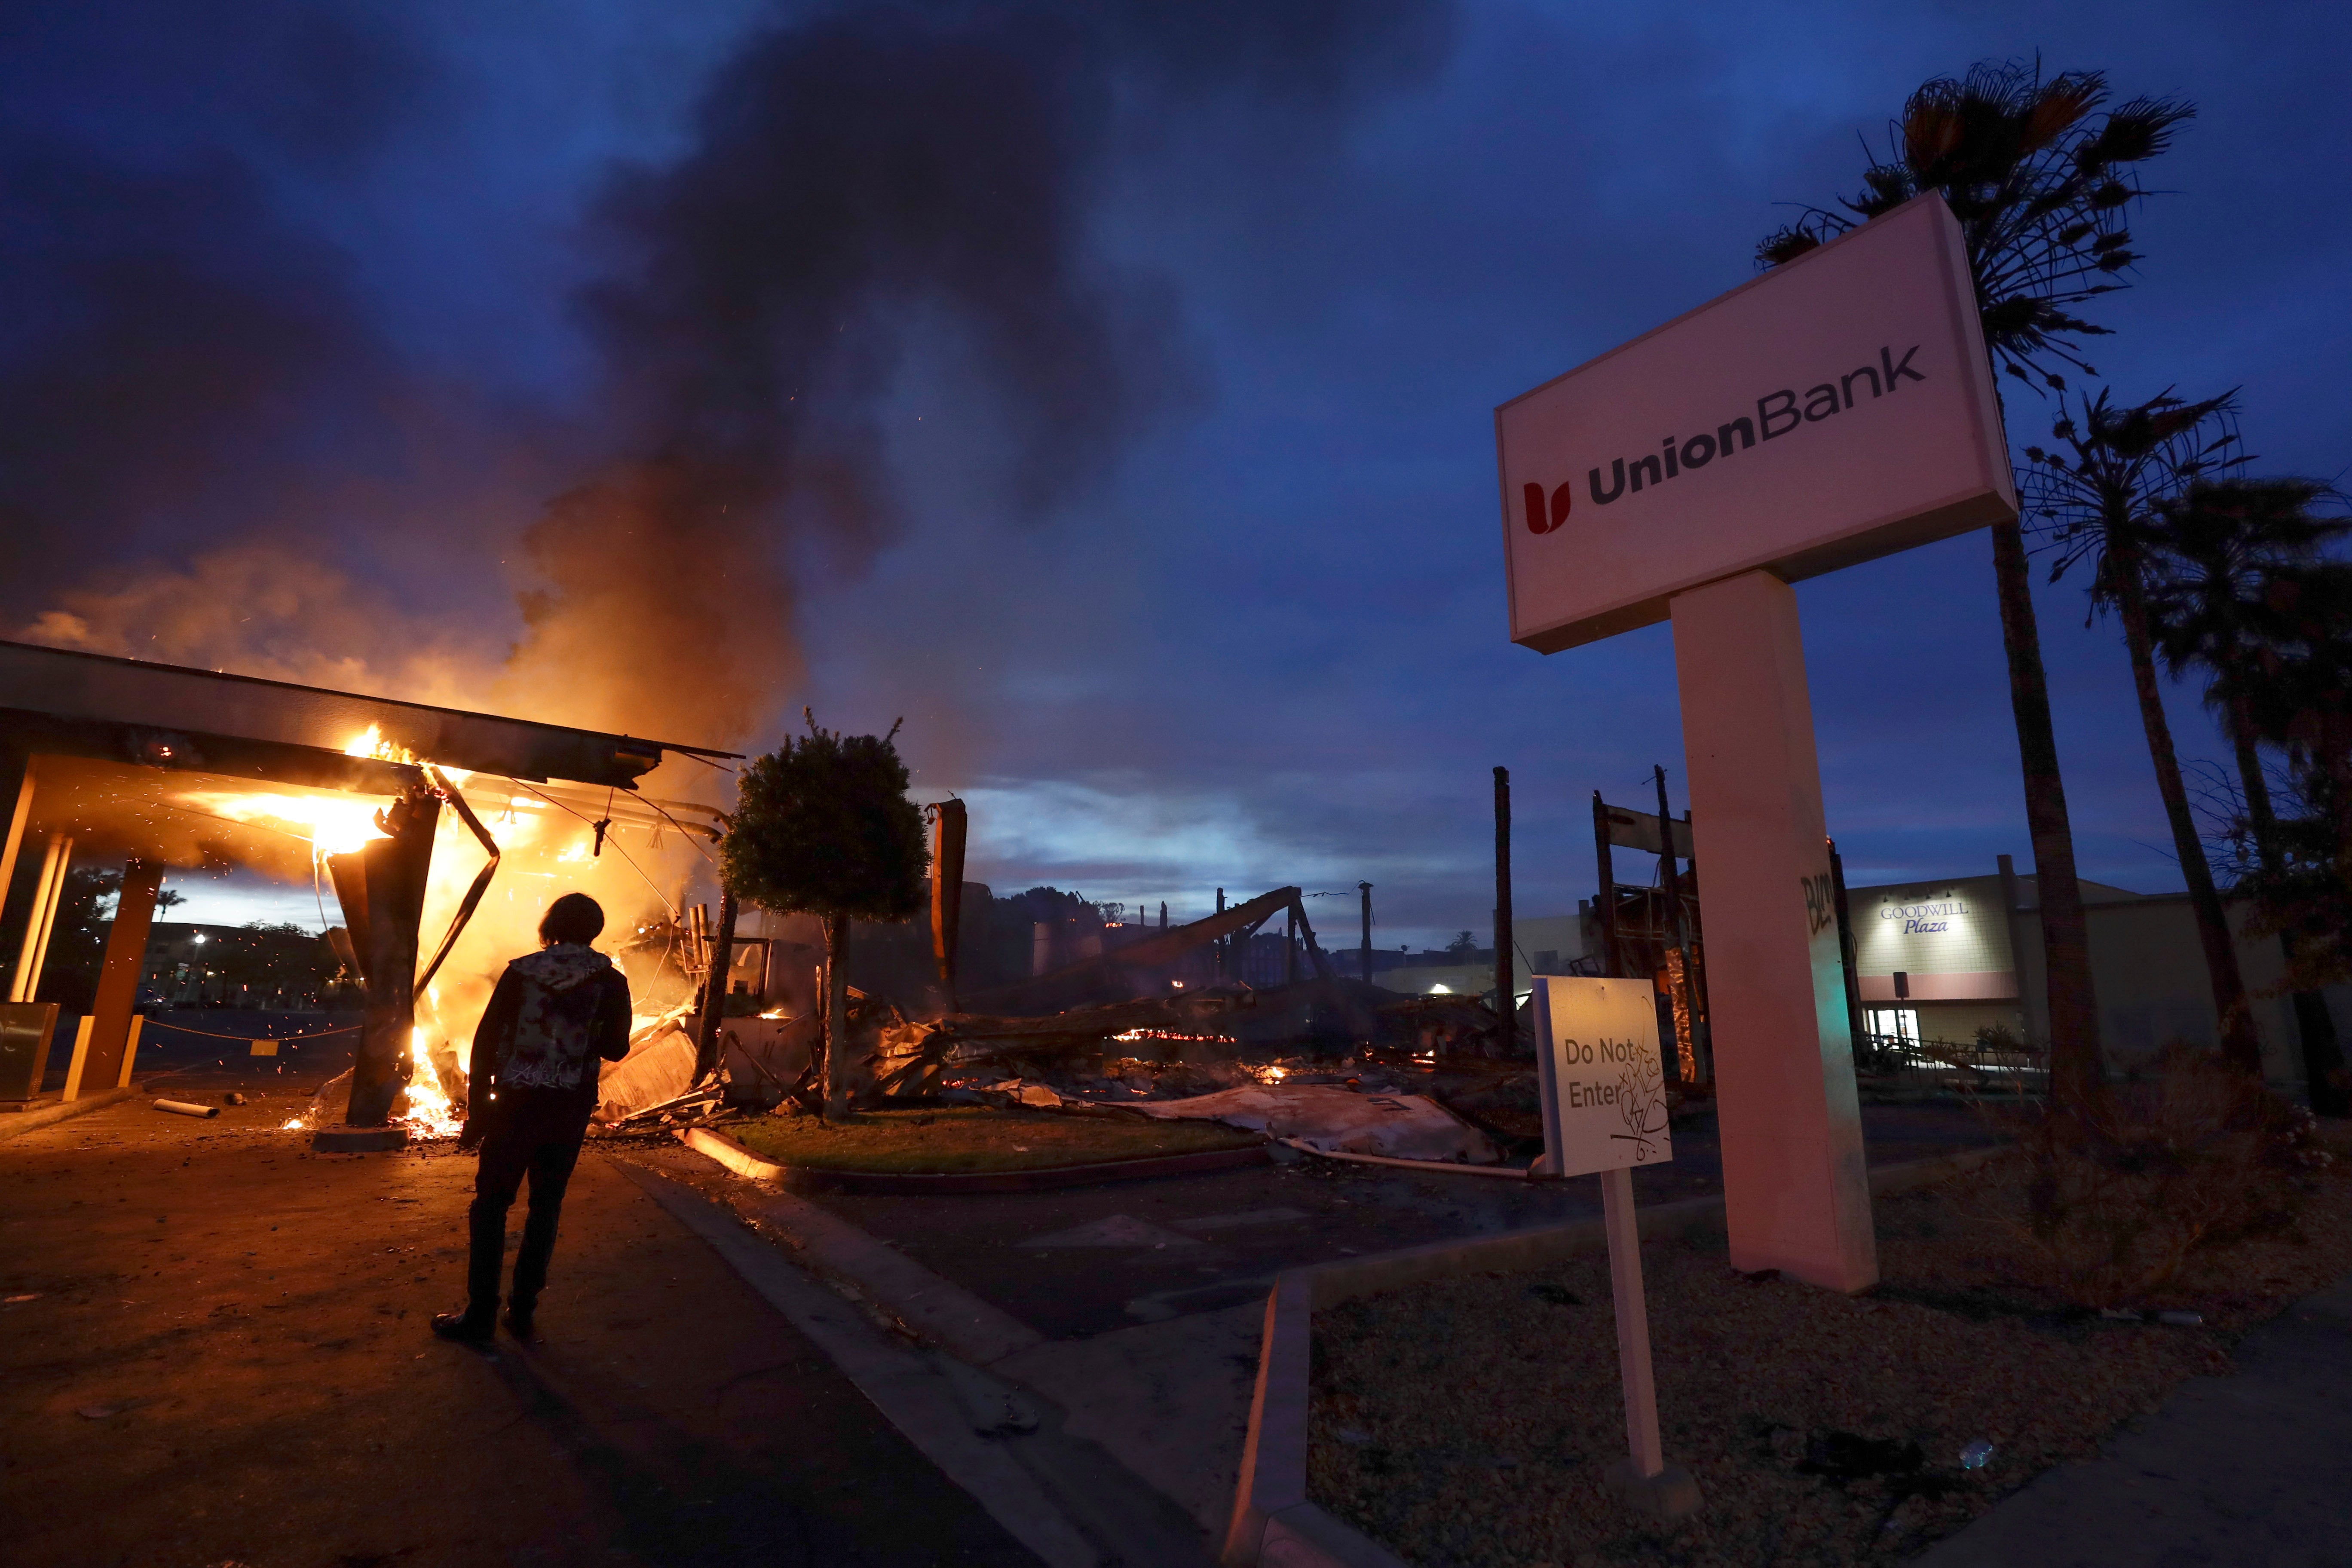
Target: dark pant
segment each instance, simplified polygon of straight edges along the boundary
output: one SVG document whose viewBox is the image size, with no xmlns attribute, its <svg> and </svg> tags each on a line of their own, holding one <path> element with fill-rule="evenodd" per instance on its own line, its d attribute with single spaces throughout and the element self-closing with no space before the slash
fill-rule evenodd
<svg viewBox="0 0 2352 1568">
<path fill-rule="evenodd" d="M 508 1212 L 527 1173 L 530 1180 L 528 1212 L 514 1271 L 511 1306 L 528 1315 L 545 1284 L 564 1194 L 583 1142 L 593 1103 L 575 1094 L 521 1089 L 504 1091 L 488 1112 L 478 1160 L 475 1198 L 469 1211 L 468 1315 L 486 1320 L 494 1312 L 498 1300 Z"/>
</svg>

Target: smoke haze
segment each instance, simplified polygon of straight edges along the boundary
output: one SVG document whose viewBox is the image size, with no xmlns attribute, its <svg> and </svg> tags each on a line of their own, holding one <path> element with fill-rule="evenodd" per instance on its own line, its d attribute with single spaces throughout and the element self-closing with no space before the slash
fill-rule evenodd
<svg viewBox="0 0 2352 1568">
<path fill-rule="evenodd" d="M 0 523 L 20 548 L 6 592 L 23 635 L 41 641 L 475 706 L 692 742 L 741 743 L 773 727 L 806 674 L 794 614 L 812 570 L 855 573 L 905 533 L 889 406 L 911 363 L 949 378 L 976 437 L 964 491 L 971 522 L 1046 518 L 1101 483 L 1133 438 L 1197 395 L 1167 280 L 1100 255 L 1093 228 L 1128 113 L 1229 94 L 1315 116 L 1338 114 L 1444 46 L 1442 7 L 1295 3 L 1166 10 L 1153 5 L 863 6 L 793 11 L 751 28 L 709 74 L 678 156 L 619 163 L 594 185 L 577 229 L 585 275 L 571 303 L 596 368 L 558 412 L 507 407 L 410 364 L 369 313 L 349 255 L 298 221 L 280 165 L 314 178 L 362 167 L 453 89 L 425 46 L 340 13 L 283 10 L 260 17 L 262 64 L 214 42 L 243 32 L 185 26 L 177 40 L 234 85 L 301 75 L 314 97 L 281 112 L 261 87 L 231 100 L 212 145 L 125 158 L 26 124 L 8 126 L 5 221 L 16 295 L 47 300 L 46 325 L 12 342 L 0 381 Z M 462 614 L 436 604 L 433 579 L 502 535 L 517 597 L 504 619 L 469 585 Z M 525 510 L 517 490 L 535 479 L 554 500 Z M 61 23 L 53 47 L 89 43 Z M 488 476 L 468 494 L 451 472 Z"/>
<path fill-rule="evenodd" d="M 1496 405 L 1751 278 L 1751 246 L 1797 203 L 1855 188 L 1858 148 L 1926 78 L 2023 53 L 2200 104 L 2133 230 L 2148 258 L 2103 307 L 2102 367 L 2121 385 L 2244 386 L 2249 442 L 2277 472 L 2339 473 L 2352 430 L 2337 385 L 2352 321 L 2352 213 L 2309 199 L 2310 170 L 2345 162 L 2336 78 L 2352 24 L 2327 6 L 2228 15 L 2194 0 L 1872 10 L 1832 0 L 1664 9 L 1544 3 L 821 5 L 306 0 L 36 0 L 0 32 L 0 634 L 751 750 L 798 718 L 878 732 L 898 716 L 919 791 L 974 803 L 972 877 L 1202 913 L 1218 889 L 1376 888 L 1377 942 L 1439 942 L 1488 919 L 1491 765 L 1514 771 L 1521 916 L 1565 913 L 1591 892 L 1591 793 L 1641 805 L 1660 763 L 1681 805 L 1678 697 L 1663 628 L 1544 660 L 1506 641 L 1490 411 Z M 1953 876 L 2026 853 L 2000 627 L 1982 539 L 1964 537 L 1801 586 L 1830 824 L 1855 886 Z M 2179 886 L 2119 641 L 2067 582 L 2035 586 L 2084 874 L 2143 891 Z M 2185 759 L 2229 757 L 2187 689 L 2170 704 Z M 674 763 L 650 793 L 714 798 L 726 775 Z M 586 830 L 562 813 L 532 843 L 572 848 Z M 594 876 L 649 899 L 608 849 Z M 648 871 L 672 899 L 694 856 Z"/>
</svg>

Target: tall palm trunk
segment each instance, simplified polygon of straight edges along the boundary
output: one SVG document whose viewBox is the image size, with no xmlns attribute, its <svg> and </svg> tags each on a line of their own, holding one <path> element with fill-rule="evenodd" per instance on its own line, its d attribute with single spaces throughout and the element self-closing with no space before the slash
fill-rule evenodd
<svg viewBox="0 0 2352 1568">
<path fill-rule="evenodd" d="M 847 1026 L 845 968 L 849 942 L 849 920 L 846 914 L 831 911 L 824 916 L 826 960 L 824 976 L 824 1056 L 823 1079 L 824 1121 L 837 1122 L 846 1119 L 849 1108 L 851 1069 Z"/>
<path fill-rule="evenodd" d="M 2352 1096 L 2345 1079 L 2346 1061 L 2335 1023 L 2321 993 L 2299 989 L 2289 996 L 2303 1058 L 2309 1107 L 2317 1116 L 2342 1117 L 2352 1111 Z M 2251 712 L 2242 693 L 2231 690 L 2226 709 L 2234 752 L 2245 795 L 2257 858 L 2273 875 L 2281 868 L 2275 809 L 2262 766 Z M 2292 932 L 2279 934 L 2289 973 L 2295 971 L 2298 955 Z"/>
<path fill-rule="evenodd" d="M 2095 994 L 2088 957 L 2087 933 L 2031 590 L 2028 563 L 2020 523 L 1996 522 L 1991 529 L 2000 605 L 2033 854 L 2045 965 L 2051 1056 L 2051 1094 L 2054 1106 L 2070 1110 L 2086 1110 L 2097 1096 L 2104 1081 Z M 2021 954 L 2011 961 L 2022 972 Z"/>
<path fill-rule="evenodd" d="M 2223 906 L 2191 813 L 2158 687 L 2145 586 L 2137 551 L 2112 542 L 2108 559 L 2112 588 L 2124 628 L 2145 732 L 2199 931 L 2221 1029 L 2221 1045 L 2226 1059 L 2258 1078 L 2262 1072 L 2261 1048 Z"/>
</svg>

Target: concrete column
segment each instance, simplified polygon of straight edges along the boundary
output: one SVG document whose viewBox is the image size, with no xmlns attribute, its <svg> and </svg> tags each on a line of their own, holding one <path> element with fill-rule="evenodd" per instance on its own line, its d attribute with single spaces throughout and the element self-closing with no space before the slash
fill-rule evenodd
<svg viewBox="0 0 2352 1568">
<path fill-rule="evenodd" d="M 70 858 L 72 840 L 64 835 L 52 834 L 34 889 L 34 897 L 16 967 L 12 978 L 8 1000 L 27 1003 L 36 999 L 38 983 Z"/>
<path fill-rule="evenodd" d="M 1793 591 L 1760 571 L 1679 594 L 1671 602 L 1697 863 L 1706 868 L 1706 943 L 1730 1262 L 1745 1272 L 1769 1268 L 1832 1289 L 1861 1290 L 1877 1280 L 1875 1247 L 1853 1065 L 1814 731 Z"/>
<path fill-rule="evenodd" d="M 73 1100 L 83 1088 L 97 1091 L 113 1089 L 125 1078 L 132 1036 L 131 1024 L 155 901 L 163 873 L 161 862 L 133 858 L 125 864 L 116 913 L 110 928 L 91 1015 L 93 1018 L 87 1052 L 77 1052 L 62 1097 Z"/>
<path fill-rule="evenodd" d="M 35 787 L 29 759 L 13 746 L 0 742 L 0 800 L 10 802 L 8 820 L 4 839 L 0 839 L 0 914 L 4 914 L 31 812 Z"/>
</svg>

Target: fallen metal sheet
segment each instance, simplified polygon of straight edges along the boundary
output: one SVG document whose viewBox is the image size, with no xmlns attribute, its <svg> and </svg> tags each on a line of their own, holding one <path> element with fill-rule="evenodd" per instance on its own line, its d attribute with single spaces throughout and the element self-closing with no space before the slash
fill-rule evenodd
<svg viewBox="0 0 2352 1568">
<path fill-rule="evenodd" d="M 614 1121 L 633 1111 L 676 1100 L 691 1087 L 696 1076 L 697 1052 L 693 1038 L 674 1022 L 635 1041 L 627 1058 L 604 1066 L 598 1087 L 598 1121 Z"/>
<path fill-rule="evenodd" d="M 1419 1095 L 1358 1093 L 1333 1085 L 1244 1086 L 1186 1100 L 1126 1103 L 1121 1110 L 1155 1118 L 1210 1121 L 1298 1142 L 1318 1150 L 1415 1160 L 1488 1164 L 1498 1161 L 1498 1152 L 1486 1136 L 1430 1099 Z"/>
</svg>

